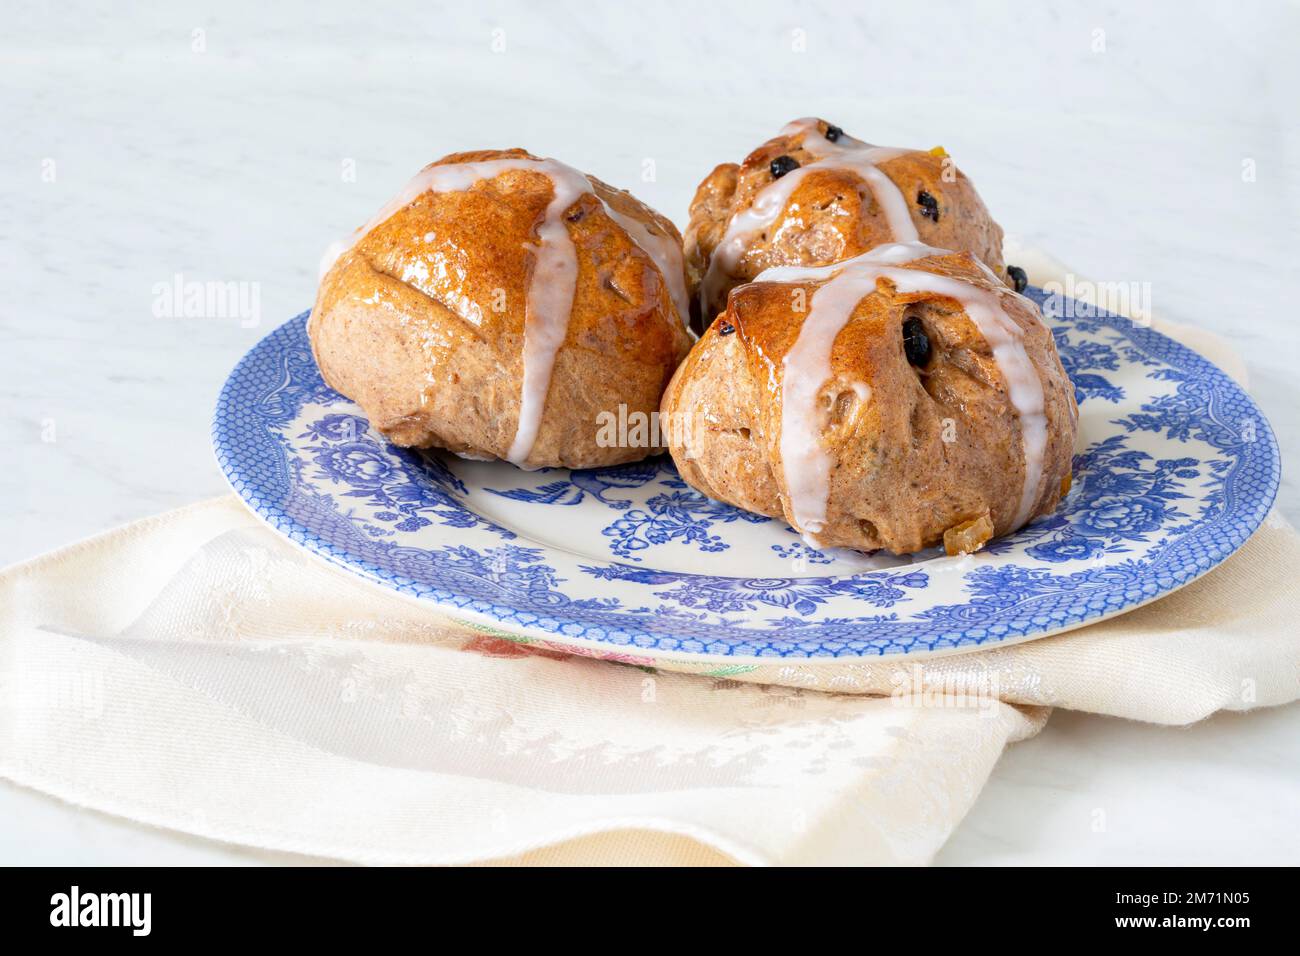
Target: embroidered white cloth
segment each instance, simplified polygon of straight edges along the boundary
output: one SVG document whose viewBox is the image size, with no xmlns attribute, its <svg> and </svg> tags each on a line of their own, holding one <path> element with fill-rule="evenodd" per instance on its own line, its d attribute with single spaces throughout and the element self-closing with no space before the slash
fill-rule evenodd
<svg viewBox="0 0 1300 956">
<path fill-rule="evenodd" d="M 299 553 L 227 496 L 157 516 L 11 567 L 0 578 L 0 775 L 78 805 L 223 841 L 363 863 L 582 863 L 921 864 L 930 860 L 972 804 L 1004 746 L 1038 732 L 1053 705 L 1173 725 L 1189 723 L 1216 711 L 1281 704 L 1300 698 L 1300 611 L 1294 567 L 1300 566 L 1300 538 L 1276 515 L 1225 565 L 1154 605 L 1068 635 L 919 664 L 892 659 L 861 665 L 849 695 L 656 671 L 540 651 L 447 625 L 426 610 Z M 1240 378 L 1241 364 L 1213 335 L 1170 329 Z M 1039 285 L 1061 268 L 1030 249 L 1011 252 Z M 939 692 L 892 695 L 918 682 Z"/>
</svg>

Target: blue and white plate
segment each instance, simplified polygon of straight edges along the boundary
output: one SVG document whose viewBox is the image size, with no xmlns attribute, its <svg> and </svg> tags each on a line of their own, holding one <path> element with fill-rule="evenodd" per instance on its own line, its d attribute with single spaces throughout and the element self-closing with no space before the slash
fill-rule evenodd
<svg viewBox="0 0 1300 956">
<path fill-rule="evenodd" d="M 218 460 L 235 492 L 269 525 L 313 553 L 480 631 L 592 655 L 725 674 L 783 661 L 830 665 L 883 655 L 929 655 L 1012 643 L 1050 635 L 1137 607 L 1183 586 L 1233 553 L 1266 517 L 1278 488 L 1280 467 L 1274 434 L 1255 404 L 1228 376 L 1199 355 L 1149 328 L 1031 288 L 1053 332 L 1080 404 L 1080 437 L 1072 490 L 1058 511 L 968 557 L 922 554 L 909 560 L 809 549 L 785 524 L 709 500 L 682 483 L 668 457 L 603 470 L 523 472 L 506 463 L 473 463 L 444 454 L 405 451 L 386 444 L 352 403 L 324 385 L 309 350 L 303 314 L 269 334 L 239 363 L 221 393 L 212 432 Z"/>
</svg>

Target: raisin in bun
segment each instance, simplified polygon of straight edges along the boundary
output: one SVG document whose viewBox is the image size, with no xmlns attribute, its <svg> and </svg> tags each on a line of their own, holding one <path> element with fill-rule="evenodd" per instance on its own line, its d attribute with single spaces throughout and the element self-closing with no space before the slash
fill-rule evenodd
<svg viewBox="0 0 1300 956">
<path fill-rule="evenodd" d="M 1037 308 L 970 255 L 911 244 L 891 244 L 829 267 L 777 267 L 731 293 L 726 312 L 714 322 L 673 377 L 661 406 L 672 455 L 684 480 L 708 496 L 757 513 L 784 518 L 813 545 L 912 553 L 943 542 L 951 553 L 969 551 L 1054 509 L 1068 485 L 1077 421 L 1074 393 Z"/>
<path fill-rule="evenodd" d="M 428 166 L 346 245 L 329 252 L 307 330 L 325 382 L 354 401 L 383 435 L 399 446 L 444 448 L 468 458 L 505 458 L 523 467 L 597 467 L 635 460 L 660 450 L 653 447 L 617 447 L 601 439 L 601 413 L 653 413 L 670 376 L 690 347 L 680 237 L 672 223 L 629 195 L 557 162 L 516 149 L 452 154 Z"/>
<path fill-rule="evenodd" d="M 691 206 L 685 242 L 696 328 L 704 327 L 725 307 L 728 291 L 767 268 L 780 265 L 825 265 L 847 259 L 889 242 L 919 241 L 935 247 L 971 252 L 1001 277 L 1006 276 L 1002 256 L 1002 230 L 990 216 L 973 185 L 941 148 L 925 151 L 870 146 L 820 119 L 810 118 L 790 122 L 779 134 L 756 149 L 740 164 L 721 164 L 700 184 Z"/>
</svg>

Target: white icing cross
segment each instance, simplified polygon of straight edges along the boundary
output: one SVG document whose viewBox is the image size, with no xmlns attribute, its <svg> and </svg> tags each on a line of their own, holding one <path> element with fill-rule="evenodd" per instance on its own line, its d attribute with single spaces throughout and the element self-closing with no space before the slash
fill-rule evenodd
<svg viewBox="0 0 1300 956">
<path fill-rule="evenodd" d="M 818 157 L 816 161 L 792 170 L 760 190 L 748 208 L 733 215 L 711 258 L 699 290 L 701 309 L 706 325 L 711 318 L 707 313 L 709 305 L 727 279 L 732 277 L 754 236 L 771 227 L 781 215 L 798 185 L 813 170 L 842 169 L 853 171 L 865 181 L 884 212 L 893 242 L 918 241 L 918 234 L 906 199 L 896 185 L 877 168 L 878 164 L 913 151 L 899 148 L 873 146 L 843 134 L 834 143 L 821 134 L 816 118 L 805 118 L 791 122 L 780 131 L 781 136 L 803 135 L 801 146 Z"/>
<path fill-rule="evenodd" d="M 494 160 L 433 166 L 420 171 L 403 189 L 347 241 L 333 244 L 323 256 L 320 270 L 322 278 L 339 257 L 373 229 L 426 192 L 463 192 L 479 181 L 491 179 L 509 170 L 526 170 L 541 173 L 551 180 L 554 194 L 537 229 L 539 243 L 530 246 L 536 257 L 526 296 L 522 376 L 519 421 L 507 459 L 522 468 L 535 445 L 557 353 L 564 342 L 573 305 L 578 270 L 577 255 L 563 218 L 565 212 L 585 194 L 596 195 L 590 180 L 578 170 L 552 159 L 509 158 Z M 689 313 L 680 246 L 667 234 L 654 233 L 641 222 L 616 211 L 602 200 L 605 211 L 658 267 L 682 326 L 688 327 Z"/>
<path fill-rule="evenodd" d="M 888 244 L 842 262 L 822 267 L 783 266 L 764 270 L 754 281 L 793 282 L 826 281 L 814 294 L 795 342 L 783 359 L 780 453 L 794 527 L 815 545 L 815 536 L 826 527 L 832 459 L 822 445 L 821 389 L 831 377 L 831 354 L 834 342 L 862 298 L 876 290 L 877 279 L 888 278 L 900 293 L 930 292 L 958 301 L 987 342 L 1007 384 L 1009 400 L 1018 413 L 1024 454 L 1024 484 L 1013 526 L 1019 527 L 1029 519 L 1040 492 L 1047 438 L 1044 391 L 1038 373 L 1024 348 L 1022 330 L 1002 309 L 1000 294 L 948 276 L 898 266 L 927 256 L 952 254 L 917 242 Z M 997 284 L 996 276 L 981 263 L 980 268 Z"/>
</svg>

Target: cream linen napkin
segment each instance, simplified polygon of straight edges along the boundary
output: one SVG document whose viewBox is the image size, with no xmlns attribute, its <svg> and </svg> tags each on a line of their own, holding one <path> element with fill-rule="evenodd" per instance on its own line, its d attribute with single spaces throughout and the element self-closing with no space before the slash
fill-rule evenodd
<svg viewBox="0 0 1300 956">
<path fill-rule="evenodd" d="M 340 860 L 370 863 L 924 863 L 930 860 L 974 801 L 1004 746 L 1038 732 L 1054 705 L 1168 724 L 1185 724 L 1217 711 L 1279 704 L 1300 698 L 1300 602 L 1293 570 L 1300 562 L 1300 538 L 1276 515 L 1227 563 L 1170 597 L 1119 618 L 1056 638 L 917 664 L 904 660 L 870 661 L 832 679 L 817 668 L 783 665 L 718 679 L 584 659 L 467 630 L 296 551 L 227 496 L 154 517 L 0 572 L 0 775 L 78 805 L 213 839 Z M 1030 250 L 1013 254 L 1040 284 L 1061 268 Z M 1212 337 L 1199 335 L 1195 346 L 1240 376 L 1240 363 Z M 949 693 L 902 693 L 915 686 L 940 687 Z"/>
</svg>

